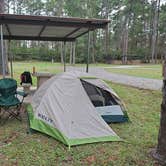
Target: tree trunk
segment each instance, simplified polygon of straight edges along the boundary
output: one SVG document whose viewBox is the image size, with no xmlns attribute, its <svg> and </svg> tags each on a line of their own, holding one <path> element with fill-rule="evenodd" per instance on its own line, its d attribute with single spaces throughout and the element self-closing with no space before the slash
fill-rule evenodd
<svg viewBox="0 0 166 166">
<path fill-rule="evenodd" d="M 107 25 L 105 29 L 105 55 L 108 56 L 109 56 L 109 25 Z M 104 0 L 103 5 L 104 3 L 105 13 L 104 11 L 105 16 L 104 17 L 105 19 L 109 19 L 109 9 L 110 11 L 109 6 L 109 1 L 108 0 Z"/>
<path fill-rule="evenodd" d="M 156 0 L 154 3 L 154 11 L 153 24 L 152 35 L 152 39 L 151 43 L 152 41 L 151 48 L 151 57 L 152 63 L 156 62 L 155 53 L 156 55 L 156 50 L 157 36 L 157 31 L 158 17 L 158 7 L 157 3 L 158 5 L 158 0 Z"/>
<path fill-rule="evenodd" d="M 148 48 L 149 44 L 148 42 L 148 38 L 149 38 L 147 30 L 148 28 L 148 23 L 145 12 L 145 8 L 147 7 L 147 1 L 143 1 L 142 5 L 143 11 L 143 28 L 144 36 L 143 40 L 144 46 L 143 44 L 144 49 Z M 145 58 L 145 62 L 149 62 L 149 61 L 148 55 L 149 56 L 146 51 Z"/>
<path fill-rule="evenodd" d="M 128 46 L 128 30 L 129 18 L 125 19 L 126 21 L 124 22 L 126 22 L 123 33 L 122 42 L 123 46 L 122 44 L 122 64 L 127 64 L 127 60 Z"/>
<path fill-rule="evenodd" d="M 156 149 L 152 152 L 152 156 L 160 162 L 161 164 L 166 165 L 166 58 L 164 63 L 163 70 L 163 78 L 164 76 L 163 85 L 162 91 L 163 95 L 163 98 L 161 106 L 161 111 L 160 126 L 158 138 L 158 144 Z"/>
<path fill-rule="evenodd" d="M 159 28 L 159 23 L 160 9 L 160 0 L 158 0 L 157 7 L 157 17 L 156 15 L 157 19 L 156 32 L 156 42 L 155 46 L 156 44 L 155 58 L 155 63 L 157 63 L 158 47 L 158 42 Z"/>
<path fill-rule="evenodd" d="M 123 38 L 123 42 L 122 45 L 123 43 L 122 51 L 122 55 L 123 53 L 122 58 L 122 62 L 123 64 L 127 64 L 127 59 L 128 49 L 128 45 L 129 31 L 129 25 L 131 20 L 133 7 L 133 2 L 135 2 L 131 0 L 127 2 L 131 3 L 130 4 L 128 12 L 124 20 L 124 25 Z"/>
<path fill-rule="evenodd" d="M 4 0 L 0 0 L 0 13 L 4 13 L 5 11 L 5 1 Z"/>
</svg>

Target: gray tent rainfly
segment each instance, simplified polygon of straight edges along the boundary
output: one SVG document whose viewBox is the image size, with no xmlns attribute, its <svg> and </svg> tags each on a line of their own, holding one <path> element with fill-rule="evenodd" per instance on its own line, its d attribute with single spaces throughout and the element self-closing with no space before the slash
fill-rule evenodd
<svg viewBox="0 0 166 166">
<path fill-rule="evenodd" d="M 107 124 L 101 116 L 104 112 L 104 106 L 106 109 L 107 119 L 110 115 L 110 120 L 113 120 L 115 122 L 118 117 L 122 120 L 128 119 L 127 115 L 125 112 L 123 105 L 118 97 L 113 90 L 108 87 L 104 82 L 98 79 L 93 78 L 89 78 L 89 75 L 85 73 L 75 72 L 65 72 L 65 73 L 57 75 L 53 77 L 44 83 L 42 85 L 37 91 L 34 95 L 31 105 L 28 106 L 28 111 L 30 123 L 30 128 L 34 129 L 49 135 L 69 146 L 96 142 L 115 141 L 120 141 L 121 139 L 117 135 Z M 88 93 L 86 89 L 91 89 L 89 92 Z M 89 85 L 94 87 L 92 89 Z M 96 88 L 96 91 L 93 89 Z"/>
<path fill-rule="evenodd" d="M 3 71 L 5 71 L 5 67 L 3 51 L 3 40 L 27 40 L 48 41 L 63 41 L 64 43 L 64 47 L 66 42 L 73 42 L 79 37 L 87 33 L 88 33 L 88 39 L 87 60 L 87 66 L 86 71 L 88 72 L 89 57 L 90 51 L 89 45 L 90 39 L 90 31 L 94 31 L 96 29 L 101 28 L 106 30 L 107 32 L 109 20 L 103 19 L 86 19 L 82 18 L 60 17 L 40 16 L 24 15 L 4 14 L 0 14 L 1 36 L 2 57 Z M 64 49 L 64 71 L 66 70 L 65 65 L 65 46 Z M 3 76 L 5 77 L 5 72 L 3 72 Z M 107 39 L 107 34 L 106 37 Z"/>
</svg>

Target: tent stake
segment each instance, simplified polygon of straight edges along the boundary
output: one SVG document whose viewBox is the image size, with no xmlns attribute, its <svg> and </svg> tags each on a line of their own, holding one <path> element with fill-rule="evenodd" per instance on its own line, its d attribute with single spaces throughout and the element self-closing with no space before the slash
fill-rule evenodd
<svg viewBox="0 0 166 166">
<path fill-rule="evenodd" d="M 2 63 L 2 68 L 3 78 L 5 78 L 5 65 L 4 52 L 3 39 L 3 26 L 1 23 L 1 49 Z"/>
</svg>

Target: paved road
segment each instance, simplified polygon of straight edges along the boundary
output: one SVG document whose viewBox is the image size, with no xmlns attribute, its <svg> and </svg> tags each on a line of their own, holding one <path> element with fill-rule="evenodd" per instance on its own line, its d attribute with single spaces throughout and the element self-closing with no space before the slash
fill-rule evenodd
<svg viewBox="0 0 166 166">
<path fill-rule="evenodd" d="M 117 83 L 123 84 L 135 87 L 143 89 L 156 90 L 161 90 L 162 86 L 162 80 L 152 79 L 144 78 L 140 77 L 130 76 L 120 74 L 116 74 L 108 72 L 102 68 L 98 67 L 90 67 L 89 69 L 89 73 L 99 78 L 111 81 Z M 67 67 L 67 71 L 77 70 L 80 71 L 84 71 L 85 73 L 85 68 L 79 67 Z"/>
</svg>

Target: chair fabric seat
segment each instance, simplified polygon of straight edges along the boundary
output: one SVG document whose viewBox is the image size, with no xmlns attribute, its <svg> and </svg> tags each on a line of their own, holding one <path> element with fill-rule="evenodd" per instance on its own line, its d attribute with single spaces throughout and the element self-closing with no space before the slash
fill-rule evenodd
<svg viewBox="0 0 166 166">
<path fill-rule="evenodd" d="M 6 79 L 1 79 L 0 82 L 0 92 L 1 96 L 9 96 L 17 94 L 16 93 L 17 86 L 17 82 L 15 80 L 8 78 L 4 78 Z"/>
</svg>

